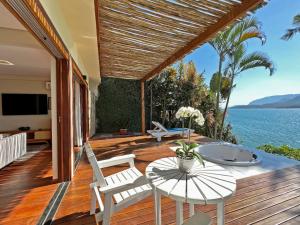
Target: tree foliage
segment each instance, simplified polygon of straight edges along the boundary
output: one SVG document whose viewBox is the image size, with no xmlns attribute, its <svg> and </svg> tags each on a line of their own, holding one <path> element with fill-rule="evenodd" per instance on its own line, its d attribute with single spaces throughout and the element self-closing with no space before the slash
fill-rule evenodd
<svg viewBox="0 0 300 225">
<path fill-rule="evenodd" d="M 209 137 L 213 137 L 213 127 L 216 122 L 220 122 L 220 117 L 216 118 L 214 114 L 214 109 L 215 102 L 214 94 L 205 83 L 204 80 L 203 74 L 197 72 L 197 70 L 193 62 L 191 61 L 185 64 L 181 60 L 176 69 L 173 67 L 168 67 L 156 77 L 147 83 L 147 104 L 151 104 L 150 94 L 152 91 L 152 116 L 149 120 L 159 121 L 167 127 L 182 127 L 182 122 L 175 118 L 175 114 L 178 109 L 183 106 L 190 106 L 200 110 L 205 118 L 205 125 L 201 127 L 195 124 L 192 125 L 196 130 L 196 132 Z M 228 127 L 227 134 L 223 136 L 228 137 L 228 140 L 235 143 L 238 141 L 232 136 L 231 127 Z"/>
<path fill-rule="evenodd" d="M 290 158 L 300 161 L 300 149 L 294 148 L 291 147 L 287 145 L 277 146 L 272 145 L 268 144 L 267 144 L 257 147 L 258 149 L 263 150 L 266 152 L 274 154 L 282 155 L 287 157 Z"/>
</svg>

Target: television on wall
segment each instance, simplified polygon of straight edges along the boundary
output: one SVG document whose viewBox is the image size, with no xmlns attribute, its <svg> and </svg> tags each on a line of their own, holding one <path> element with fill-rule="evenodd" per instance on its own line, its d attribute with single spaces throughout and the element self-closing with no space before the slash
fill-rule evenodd
<svg viewBox="0 0 300 225">
<path fill-rule="evenodd" d="M 43 115 L 48 114 L 48 99 L 47 94 L 13 94 L 3 93 L 2 96 L 2 114 L 5 115 Z"/>
</svg>

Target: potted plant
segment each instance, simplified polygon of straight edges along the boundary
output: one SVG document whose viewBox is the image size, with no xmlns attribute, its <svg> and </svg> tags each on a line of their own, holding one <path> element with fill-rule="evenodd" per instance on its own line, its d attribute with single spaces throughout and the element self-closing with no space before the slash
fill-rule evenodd
<svg viewBox="0 0 300 225">
<path fill-rule="evenodd" d="M 129 120 L 127 119 L 120 119 L 118 123 L 119 127 L 120 127 L 119 132 L 120 135 L 126 135 L 128 134 L 128 130 Z"/>
<path fill-rule="evenodd" d="M 197 143 L 191 143 L 190 140 L 190 133 L 192 121 L 193 119 L 198 125 L 202 126 L 204 124 L 204 120 L 203 116 L 200 111 L 191 107 L 182 107 L 177 111 L 176 116 L 177 119 L 182 119 L 184 122 L 184 119 L 188 119 L 189 123 L 189 125 L 188 130 L 189 128 L 188 137 L 188 141 L 187 143 L 183 141 L 179 141 L 175 142 L 180 145 L 179 146 L 176 150 L 177 161 L 179 169 L 180 170 L 184 172 L 189 172 L 193 166 L 196 160 L 197 160 L 204 166 L 205 166 L 204 162 L 200 153 L 196 152 L 195 149 L 198 145 Z"/>
<path fill-rule="evenodd" d="M 195 143 L 190 143 L 188 144 L 183 141 L 177 141 L 177 144 L 179 144 L 179 146 L 176 150 L 177 162 L 179 170 L 180 170 L 183 172 L 189 172 L 193 166 L 196 160 L 198 160 L 204 167 L 205 165 L 201 155 L 197 152 L 195 152 L 195 148 L 199 145 Z"/>
</svg>

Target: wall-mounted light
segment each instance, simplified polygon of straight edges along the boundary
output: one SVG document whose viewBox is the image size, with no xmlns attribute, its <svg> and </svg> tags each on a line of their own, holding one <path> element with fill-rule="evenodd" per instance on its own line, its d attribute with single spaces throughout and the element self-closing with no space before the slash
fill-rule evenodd
<svg viewBox="0 0 300 225">
<path fill-rule="evenodd" d="M 14 64 L 6 60 L 0 60 L 0 65 L 6 65 L 10 66 L 14 65 Z"/>
</svg>

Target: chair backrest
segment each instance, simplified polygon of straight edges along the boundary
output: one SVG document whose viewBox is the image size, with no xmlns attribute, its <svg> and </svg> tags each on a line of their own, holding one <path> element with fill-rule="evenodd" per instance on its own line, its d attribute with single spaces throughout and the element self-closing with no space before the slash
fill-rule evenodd
<svg viewBox="0 0 300 225">
<path fill-rule="evenodd" d="M 154 121 L 152 121 L 153 124 L 160 129 L 166 132 L 168 132 L 168 131 L 161 123 Z"/>
<path fill-rule="evenodd" d="M 95 180 L 93 181 L 97 181 L 99 183 L 100 187 L 104 187 L 107 186 L 105 179 L 101 170 L 98 165 L 96 156 L 95 155 L 89 143 L 86 143 L 84 148 L 88 159 L 91 166 L 93 170 L 93 176 Z"/>
</svg>

